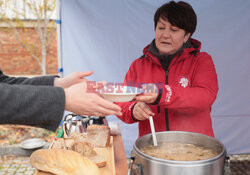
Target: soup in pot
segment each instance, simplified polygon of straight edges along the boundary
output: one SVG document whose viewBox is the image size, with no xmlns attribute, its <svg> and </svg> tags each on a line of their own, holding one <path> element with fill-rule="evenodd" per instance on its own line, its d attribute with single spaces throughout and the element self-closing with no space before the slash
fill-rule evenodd
<svg viewBox="0 0 250 175">
<path fill-rule="evenodd" d="M 158 146 L 149 145 L 140 149 L 144 153 L 157 158 L 170 160 L 183 161 L 195 161 L 207 159 L 214 157 L 218 154 L 211 149 L 200 146 L 198 146 L 193 144 L 181 143 L 176 143 L 172 142 L 170 143 L 161 143 L 160 142 Z"/>
</svg>

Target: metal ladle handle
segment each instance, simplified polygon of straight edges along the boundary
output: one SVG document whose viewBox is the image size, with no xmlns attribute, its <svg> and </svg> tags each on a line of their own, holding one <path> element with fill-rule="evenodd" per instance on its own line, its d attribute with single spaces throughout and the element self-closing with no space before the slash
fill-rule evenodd
<svg viewBox="0 0 250 175">
<path fill-rule="evenodd" d="M 155 129 L 154 125 L 153 118 L 152 116 L 149 116 L 149 120 L 152 134 L 153 142 L 154 146 L 158 146 L 157 139 L 156 138 Z"/>
</svg>

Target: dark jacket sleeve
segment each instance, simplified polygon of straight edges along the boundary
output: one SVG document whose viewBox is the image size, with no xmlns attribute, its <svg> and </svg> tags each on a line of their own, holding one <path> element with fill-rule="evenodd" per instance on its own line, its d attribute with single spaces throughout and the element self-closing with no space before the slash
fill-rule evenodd
<svg viewBox="0 0 250 175">
<path fill-rule="evenodd" d="M 10 77 L 2 73 L 1 69 L 0 72 L 0 83 L 16 84 L 29 85 L 47 85 L 52 86 L 54 85 L 54 81 L 55 77 L 59 77 L 57 76 L 40 76 L 31 78 L 23 77 Z"/>
<path fill-rule="evenodd" d="M 54 82 L 54 76 L 48 76 L 32 78 L 21 78 L 9 77 L 5 75 L 1 74 L 2 72 L 0 71 L 0 124 L 19 124 L 37 126 L 42 127 L 49 130 L 55 131 L 60 123 L 62 119 L 64 111 L 65 103 L 65 94 L 63 88 L 53 86 Z M 41 85 L 39 86 L 33 86 L 35 85 Z"/>
<path fill-rule="evenodd" d="M 21 124 L 28 125 L 37 126 L 54 131 L 55 131 L 62 119 L 64 111 L 65 103 L 65 97 L 64 90 L 58 87 L 44 86 L 19 85 L 11 85 L 4 83 L 0 83 L 0 109 L 1 107 L 0 114 L 0 124 Z"/>
</svg>

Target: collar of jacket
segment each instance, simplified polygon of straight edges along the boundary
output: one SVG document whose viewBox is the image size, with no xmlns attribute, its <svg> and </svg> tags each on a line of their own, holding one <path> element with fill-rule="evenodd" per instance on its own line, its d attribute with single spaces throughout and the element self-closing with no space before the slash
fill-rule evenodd
<svg viewBox="0 0 250 175">
<path fill-rule="evenodd" d="M 192 52 L 200 52 L 201 46 L 201 42 L 195 39 L 191 38 L 191 42 L 193 46 L 194 47 L 186 48 L 184 49 L 181 55 L 179 55 L 177 54 L 173 59 L 170 65 L 171 65 L 177 61 L 181 61 L 192 54 Z M 157 57 L 153 55 L 149 50 L 148 52 L 148 49 L 150 45 L 151 44 L 147 45 L 143 50 L 143 54 L 146 55 L 148 55 L 154 62 L 160 66 L 161 66 L 161 64 Z M 179 58 L 178 60 L 176 59 Z"/>
</svg>

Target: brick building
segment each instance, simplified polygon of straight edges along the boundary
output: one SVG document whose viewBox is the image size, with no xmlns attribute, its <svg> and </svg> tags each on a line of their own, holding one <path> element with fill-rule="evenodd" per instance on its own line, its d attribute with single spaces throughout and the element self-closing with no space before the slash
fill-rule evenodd
<svg viewBox="0 0 250 175">
<path fill-rule="evenodd" d="M 21 44 L 13 32 L 11 28 L 8 27 L 5 23 L 0 21 L 0 67 L 3 72 L 8 75 L 41 75 L 41 70 L 39 64 L 30 54 L 25 48 L 23 48 Z M 58 61 L 57 56 L 57 39 L 56 41 L 57 34 L 55 30 L 52 36 L 52 41 L 49 46 L 47 50 L 47 54 L 46 69 L 47 74 L 57 74 Z M 39 46 L 40 44 L 39 37 L 36 30 L 34 26 L 35 22 L 30 21 L 26 21 L 24 24 L 26 32 L 22 32 L 23 28 L 17 28 L 21 35 L 26 35 L 27 42 L 34 43 Z M 35 54 L 40 54 L 38 46 Z M 26 34 L 28 30 L 28 35 Z"/>
</svg>

